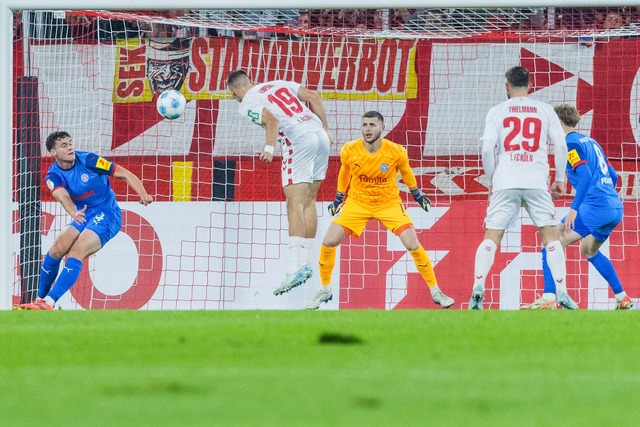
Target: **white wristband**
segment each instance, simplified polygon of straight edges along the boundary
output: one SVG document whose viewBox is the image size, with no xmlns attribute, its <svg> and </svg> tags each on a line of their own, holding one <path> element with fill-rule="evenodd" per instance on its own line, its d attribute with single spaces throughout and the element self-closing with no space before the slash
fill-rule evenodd
<svg viewBox="0 0 640 427">
<path fill-rule="evenodd" d="M 274 151 L 274 146 L 269 145 L 265 145 L 263 151 L 268 153 L 272 155 L 273 155 Z"/>
</svg>

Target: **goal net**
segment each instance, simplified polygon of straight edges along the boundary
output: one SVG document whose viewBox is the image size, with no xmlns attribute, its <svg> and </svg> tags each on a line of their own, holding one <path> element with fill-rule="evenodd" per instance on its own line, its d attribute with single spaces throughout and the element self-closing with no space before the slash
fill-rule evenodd
<svg viewBox="0 0 640 427">
<path fill-rule="evenodd" d="M 400 188 L 421 241 L 433 261 L 440 288 L 456 300 L 455 308 L 466 308 L 471 289 L 475 251 L 482 238 L 487 195 L 478 142 L 487 110 L 504 99 L 504 71 L 517 64 L 529 68 L 532 78 L 531 96 L 544 102 L 574 104 L 583 117 L 578 128 L 600 142 L 619 174 L 618 189 L 625 206 L 624 219 L 601 250 L 612 260 L 629 295 L 639 297 L 638 176 L 640 37 L 638 8 L 541 8 L 428 9 L 92 11 L 19 11 L 15 13 L 14 67 L 15 109 L 12 252 L 13 256 L 13 303 L 29 302 L 36 296 L 41 259 L 70 220 L 43 182 L 52 160 L 44 146 L 47 135 L 60 129 L 71 133 L 77 150 L 94 152 L 136 173 L 156 202 L 144 208 L 122 180 L 111 182 L 123 211 L 122 232 L 85 263 L 80 279 L 57 304 L 64 309 L 300 309 L 320 287 L 317 272 L 305 285 L 277 298 L 272 292 L 282 281 L 288 260 L 287 217 L 280 177 L 279 149 L 272 164 L 261 163 L 255 154 L 264 146 L 264 131 L 238 114 L 238 104 L 225 89 L 226 74 L 235 69 L 245 69 L 256 83 L 275 79 L 294 80 L 322 94 L 337 144 L 332 147 L 327 178 L 320 187 L 318 208 L 319 224 L 313 260 L 331 219 L 325 207 L 335 197 L 340 147 L 359 136 L 362 113 L 377 109 L 385 118 L 385 137 L 406 147 L 420 186 L 434 204 L 429 214 L 418 208 L 401 181 Z M 360 238 L 347 238 L 340 247 L 331 283 L 335 293 L 330 309 L 364 309 L 436 308 L 425 285 L 400 241 L 373 221 Z M 542 294 L 541 242 L 525 212 L 505 236 L 487 282 L 486 307 L 512 310 Z M 608 309 L 616 304 L 606 283 L 579 254 L 576 246 L 567 249 L 568 290 L 581 308 Z M 181 90 L 188 102 L 185 116 L 173 121 L 163 119 L 154 108 L 158 93 L 171 88 Z M 559 216 L 566 213 L 571 196 L 557 202 Z"/>
</svg>

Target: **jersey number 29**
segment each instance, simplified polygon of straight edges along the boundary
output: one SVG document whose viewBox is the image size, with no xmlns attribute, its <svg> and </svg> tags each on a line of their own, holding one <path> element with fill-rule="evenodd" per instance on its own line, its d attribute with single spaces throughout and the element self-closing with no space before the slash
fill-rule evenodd
<svg viewBox="0 0 640 427">
<path fill-rule="evenodd" d="M 534 152 L 538 150 L 540 146 L 540 140 L 542 128 L 542 124 L 541 120 L 535 117 L 527 117 L 523 118 L 513 116 L 504 118 L 503 124 L 504 128 L 510 130 L 504 141 L 504 148 L 506 152 L 515 151 L 522 149 L 529 152 Z"/>
</svg>

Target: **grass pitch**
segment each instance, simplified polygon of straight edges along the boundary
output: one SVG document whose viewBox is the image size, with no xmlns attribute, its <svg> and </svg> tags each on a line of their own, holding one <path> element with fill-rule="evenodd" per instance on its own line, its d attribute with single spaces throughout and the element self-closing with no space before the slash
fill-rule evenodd
<svg viewBox="0 0 640 427">
<path fill-rule="evenodd" d="M 423 311 L 110 311 L 0 312 L 0 412 L 8 425 L 175 426 L 464 426 L 635 425 L 640 419 L 640 339 L 640 312 L 587 311 L 529 312 L 476 311 Z"/>
</svg>

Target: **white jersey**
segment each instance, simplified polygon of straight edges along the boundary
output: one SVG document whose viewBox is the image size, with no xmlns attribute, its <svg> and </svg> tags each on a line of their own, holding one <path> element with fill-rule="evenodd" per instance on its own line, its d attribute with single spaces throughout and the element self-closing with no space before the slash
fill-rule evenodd
<svg viewBox="0 0 640 427">
<path fill-rule="evenodd" d="M 265 108 L 279 121 L 279 131 L 288 139 L 293 142 L 298 142 L 305 133 L 323 130 L 322 122 L 298 97 L 298 91 L 301 85 L 293 82 L 278 80 L 255 85 L 244 96 L 239 108 L 240 114 L 246 117 L 254 123 L 262 126 L 262 115 Z"/>
<path fill-rule="evenodd" d="M 558 118 L 551 105 L 526 97 L 514 97 L 492 108 L 486 116 L 485 127 L 482 137 L 482 160 L 487 180 L 493 191 L 508 189 L 548 189 L 549 173 L 548 150 L 549 142 L 554 143 L 554 159 L 557 170 L 556 182 L 565 182 L 564 166 L 567 156 L 567 148 L 564 133 Z"/>
</svg>

